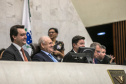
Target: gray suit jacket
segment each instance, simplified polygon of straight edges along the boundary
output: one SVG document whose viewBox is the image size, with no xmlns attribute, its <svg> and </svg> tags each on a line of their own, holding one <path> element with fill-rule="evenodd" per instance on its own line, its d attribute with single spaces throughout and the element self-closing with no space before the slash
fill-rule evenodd
<svg viewBox="0 0 126 84">
<path fill-rule="evenodd" d="M 21 57 L 20 53 L 16 47 L 12 44 L 4 51 L 4 52 L 2 56 L 2 59 L 0 60 L 4 60 L 17 61 L 23 61 L 22 57 Z M 26 56 L 28 60 L 29 62 L 30 60 L 30 58 L 28 53 L 26 53 L 28 52 L 24 50 Z"/>
</svg>

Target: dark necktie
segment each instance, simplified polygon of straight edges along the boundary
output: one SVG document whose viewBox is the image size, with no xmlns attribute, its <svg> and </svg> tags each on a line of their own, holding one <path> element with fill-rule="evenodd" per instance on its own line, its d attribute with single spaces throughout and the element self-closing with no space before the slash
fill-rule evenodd
<svg viewBox="0 0 126 84">
<path fill-rule="evenodd" d="M 22 47 L 21 49 L 24 59 L 24 61 L 28 61 L 28 60 L 24 52 L 24 49 Z"/>
</svg>

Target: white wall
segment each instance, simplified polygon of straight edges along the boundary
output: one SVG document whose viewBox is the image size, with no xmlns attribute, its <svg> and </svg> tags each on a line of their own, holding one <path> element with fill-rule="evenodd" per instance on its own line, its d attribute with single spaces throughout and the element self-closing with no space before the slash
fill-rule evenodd
<svg viewBox="0 0 126 84">
<path fill-rule="evenodd" d="M 63 63 L 45 62 L 29 62 L 5 61 L 0 61 L 0 84 L 113 84 L 111 79 L 107 71 L 108 69 L 119 70 L 124 70 L 126 73 L 126 67 L 121 65 L 112 65 L 94 64 L 76 63 Z M 116 75 L 118 76 L 117 73 Z"/>
<path fill-rule="evenodd" d="M 95 26 L 98 25 L 111 23 L 121 21 L 126 20 L 126 0 L 71 0 L 73 3 L 76 9 L 82 20 L 85 25 L 85 27 Z"/>
<path fill-rule="evenodd" d="M 71 41 L 72 37 L 76 35 L 80 35 L 85 36 L 86 40 L 86 46 L 89 46 L 92 42 L 92 41 L 85 28 L 74 7 L 71 1 L 72 0 L 30 0 L 31 18 L 32 33 L 33 41 L 34 43 L 38 42 L 39 37 L 45 35 L 47 35 L 47 32 L 50 27 L 54 27 L 58 28 L 59 32 L 59 34 L 57 40 L 63 41 L 65 45 L 65 53 L 66 53 L 71 50 L 72 46 L 71 45 Z M 11 43 L 9 33 L 10 27 L 16 24 L 21 24 L 22 20 L 22 18 L 23 4 L 24 0 L 0 0 L 0 12 L 1 10 L 0 17 L 0 43 L 0 48 L 7 48 L 10 44 Z"/>
</svg>

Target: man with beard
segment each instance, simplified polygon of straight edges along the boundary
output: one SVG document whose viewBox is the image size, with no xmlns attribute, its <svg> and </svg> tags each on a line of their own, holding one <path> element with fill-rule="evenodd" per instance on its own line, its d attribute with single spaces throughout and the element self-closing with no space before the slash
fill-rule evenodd
<svg viewBox="0 0 126 84">
<path fill-rule="evenodd" d="M 23 49 L 22 47 L 25 43 L 26 45 L 26 40 L 27 38 L 26 33 L 24 29 L 24 25 L 15 25 L 11 27 L 10 32 L 10 36 L 12 43 L 4 52 L 1 60 L 5 60 L 16 61 L 30 61 L 30 58 L 28 52 Z"/>
</svg>

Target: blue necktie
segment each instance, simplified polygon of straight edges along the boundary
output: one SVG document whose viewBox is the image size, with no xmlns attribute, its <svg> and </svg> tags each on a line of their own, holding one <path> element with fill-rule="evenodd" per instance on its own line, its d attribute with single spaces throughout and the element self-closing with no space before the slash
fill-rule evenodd
<svg viewBox="0 0 126 84">
<path fill-rule="evenodd" d="M 55 62 L 59 62 L 50 54 L 48 54 L 51 59 Z"/>
</svg>

